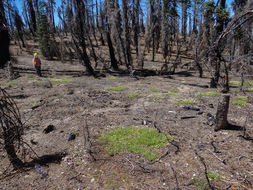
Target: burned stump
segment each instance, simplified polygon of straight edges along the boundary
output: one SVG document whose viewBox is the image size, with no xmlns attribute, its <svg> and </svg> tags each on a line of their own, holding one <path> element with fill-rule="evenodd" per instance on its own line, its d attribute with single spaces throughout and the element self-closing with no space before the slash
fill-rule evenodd
<svg viewBox="0 0 253 190">
<path fill-rule="evenodd" d="M 228 95 L 224 95 L 220 98 L 219 102 L 216 115 L 216 125 L 214 130 L 216 131 L 224 129 L 227 129 L 228 128 L 228 124 L 227 117 L 229 106 L 230 96 Z"/>
</svg>

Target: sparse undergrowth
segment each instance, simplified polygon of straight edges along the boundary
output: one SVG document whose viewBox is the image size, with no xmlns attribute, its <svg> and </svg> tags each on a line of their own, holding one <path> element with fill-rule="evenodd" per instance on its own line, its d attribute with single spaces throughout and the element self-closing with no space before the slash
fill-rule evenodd
<svg viewBox="0 0 253 190">
<path fill-rule="evenodd" d="M 221 95 L 221 93 L 217 92 L 203 92 L 199 94 L 202 96 L 211 96 L 209 97 Z"/>
<path fill-rule="evenodd" d="M 106 77 L 106 80 L 116 80 L 117 78 L 118 77 L 111 76 L 110 77 Z"/>
<path fill-rule="evenodd" d="M 171 142 L 173 138 L 168 134 L 166 133 L 158 133 L 155 129 L 145 128 L 140 128 L 132 126 L 131 127 L 114 129 L 108 132 L 104 132 L 99 136 L 100 141 L 105 140 L 108 142 L 107 147 L 106 145 L 106 150 L 109 155 L 112 155 L 119 154 L 127 150 L 128 151 L 133 152 L 133 153 L 142 155 L 146 159 L 151 161 L 156 159 L 160 156 L 159 155 L 156 150 L 159 148 L 166 146 L 169 142 Z"/>
<path fill-rule="evenodd" d="M 178 101 L 173 101 L 174 104 L 194 104 L 196 103 L 192 100 L 182 100 Z"/>
<path fill-rule="evenodd" d="M 108 88 L 108 90 L 115 91 L 121 91 L 128 88 L 127 86 L 120 86 L 116 87 Z"/>
<path fill-rule="evenodd" d="M 246 102 L 245 101 L 237 100 L 238 101 L 233 101 L 232 103 L 233 105 L 246 106 Z"/>
<path fill-rule="evenodd" d="M 142 93 L 131 93 L 133 94 L 129 94 L 128 97 L 130 98 L 141 97 L 146 96 Z"/>
<path fill-rule="evenodd" d="M 157 88 L 151 88 L 150 90 L 153 92 L 159 92 L 161 90 Z"/>
</svg>

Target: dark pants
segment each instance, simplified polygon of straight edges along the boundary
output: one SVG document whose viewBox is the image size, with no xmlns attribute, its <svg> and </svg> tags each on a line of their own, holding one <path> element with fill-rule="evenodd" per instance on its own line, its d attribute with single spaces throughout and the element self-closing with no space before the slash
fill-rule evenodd
<svg viewBox="0 0 253 190">
<path fill-rule="evenodd" d="M 36 72 L 37 75 L 41 77 L 42 76 L 41 73 L 41 66 L 35 66 Z"/>
</svg>

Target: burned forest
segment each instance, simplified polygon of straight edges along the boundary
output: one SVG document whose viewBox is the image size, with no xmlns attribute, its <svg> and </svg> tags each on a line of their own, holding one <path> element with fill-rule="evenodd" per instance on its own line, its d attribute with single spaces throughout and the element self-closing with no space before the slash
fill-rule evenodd
<svg viewBox="0 0 253 190">
<path fill-rule="evenodd" d="M 93 190 L 97 189 L 156 190 L 253 190 L 253 0 L 83 0 L 0 0 L 0 189 L 9 190 L 62 189 Z"/>
</svg>

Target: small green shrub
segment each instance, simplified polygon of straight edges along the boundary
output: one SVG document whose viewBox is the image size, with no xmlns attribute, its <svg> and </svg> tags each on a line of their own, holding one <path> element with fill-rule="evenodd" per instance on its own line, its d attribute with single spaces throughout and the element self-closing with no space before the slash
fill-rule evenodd
<svg viewBox="0 0 253 190">
<path fill-rule="evenodd" d="M 135 86 L 139 87 L 143 87 L 145 85 L 143 84 L 138 84 Z"/>
<path fill-rule="evenodd" d="M 153 92 L 159 92 L 161 90 L 157 88 L 151 88 L 150 90 Z"/>
<path fill-rule="evenodd" d="M 112 155 L 119 154 L 127 150 L 136 154 L 140 154 L 141 155 L 148 160 L 152 161 L 153 160 L 157 159 L 159 155 L 158 154 L 156 150 L 157 149 L 165 146 L 174 139 L 169 134 L 165 133 L 158 133 L 157 130 L 148 128 L 140 128 L 132 126 L 131 127 L 114 129 L 108 132 L 104 132 L 100 135 L 99 140 L 101 141 L 106 140 L 108 143 L 106 147 L 106 150 L 109 155 Z"/>
<path fill-rule="evenodd" d="M 229 84 L 235 86 L 241 86 L 241 81 L 230 81 Z M 248 87 L 252 86 L 252 82 L 248 81 L 246 81 L 242 84 L 245 86 L 249 86 Z"/>
<path fill-rule="evenodd" d="M 196 103 L 192 100 L 183 100 L 179 101 L 173 101 L 174 104 L 194 104 Z"/>
<path fill-rule="evenodd" d="M 246 106 L 246 102 L 245 101 L 237 100 L 238 101 L 233 101 L 232 103 L 233 105 Z"/>
<path fill-rule="evenodd" d="M 131 93 L 133 94 L 129 94 L 128 97 L 131 98 L 139 97 L 143 97 L 145 95 L 142 93 Z"/>
<path fill-rule="evenodd" d="M 211 96 L 209 97 L 221 95 L 221 93 L 217 92 L 204 92 L 199 94 L 202 96 Z"/>
<path fill-rule="evenodd" d="M 225 178 L 219 175 L 217 175 L 213 173 L 207 173 L 207 176 L 209 180 L 221 180 L 223 178 Z"/>
<path fill-rule="evenodd" d="M 32 108 L 36 107 L 38 104 L 37 100 L 36 102 L 35 100 L 31 105 Z"/>
<path fill-rule="evenodd" d="M 116 80 L 117 78 L 118 77 L 111 76 L 110 77 L 106 77 L 106 80 Z"/>
<path fill-rule="evenodd" d="M 248 88 L 247 91 L 253 91 L 253 88 Z"/>
<path fill-rule="evenodd" d="M 49 81 L 54 82 L 71 82 L 73 80 L 67 79 L 49 79 Z"/>
<path fill-rule="evenodd" d="M 166 96 L 172 96 L 177 94 L 178 93 L 169 92 L 171 93 L 166 93 Z"/>
<path fill-rule="evenodd" d="M 179 93 L 179 90 L 173 90 L 170 92 L 175 93 L 177 93 L 175 94 Z"/>
<path fill-rule="evenodd" d="M 238 96 L 237 99 L 243 101 L 248 101 L 248 97 L 244 97 Z"/>
<path fill-rule="evenodd" d="M 108 88 L 108 90 L 115 91 L 121 91 L 128 88 L 127 86 L 117 86 L 119 87 Z"/>
<path fill-rule="evenodd" d="M 56 94 L 56 97 L 61 98 L 64 96 L 61 94 Z"/>
<path fill-rule="evenodd" d="M 34 74 L 28 74 L 28 76 L 27 74 L 28 78 L 34 78 Z"/>
</svg>

